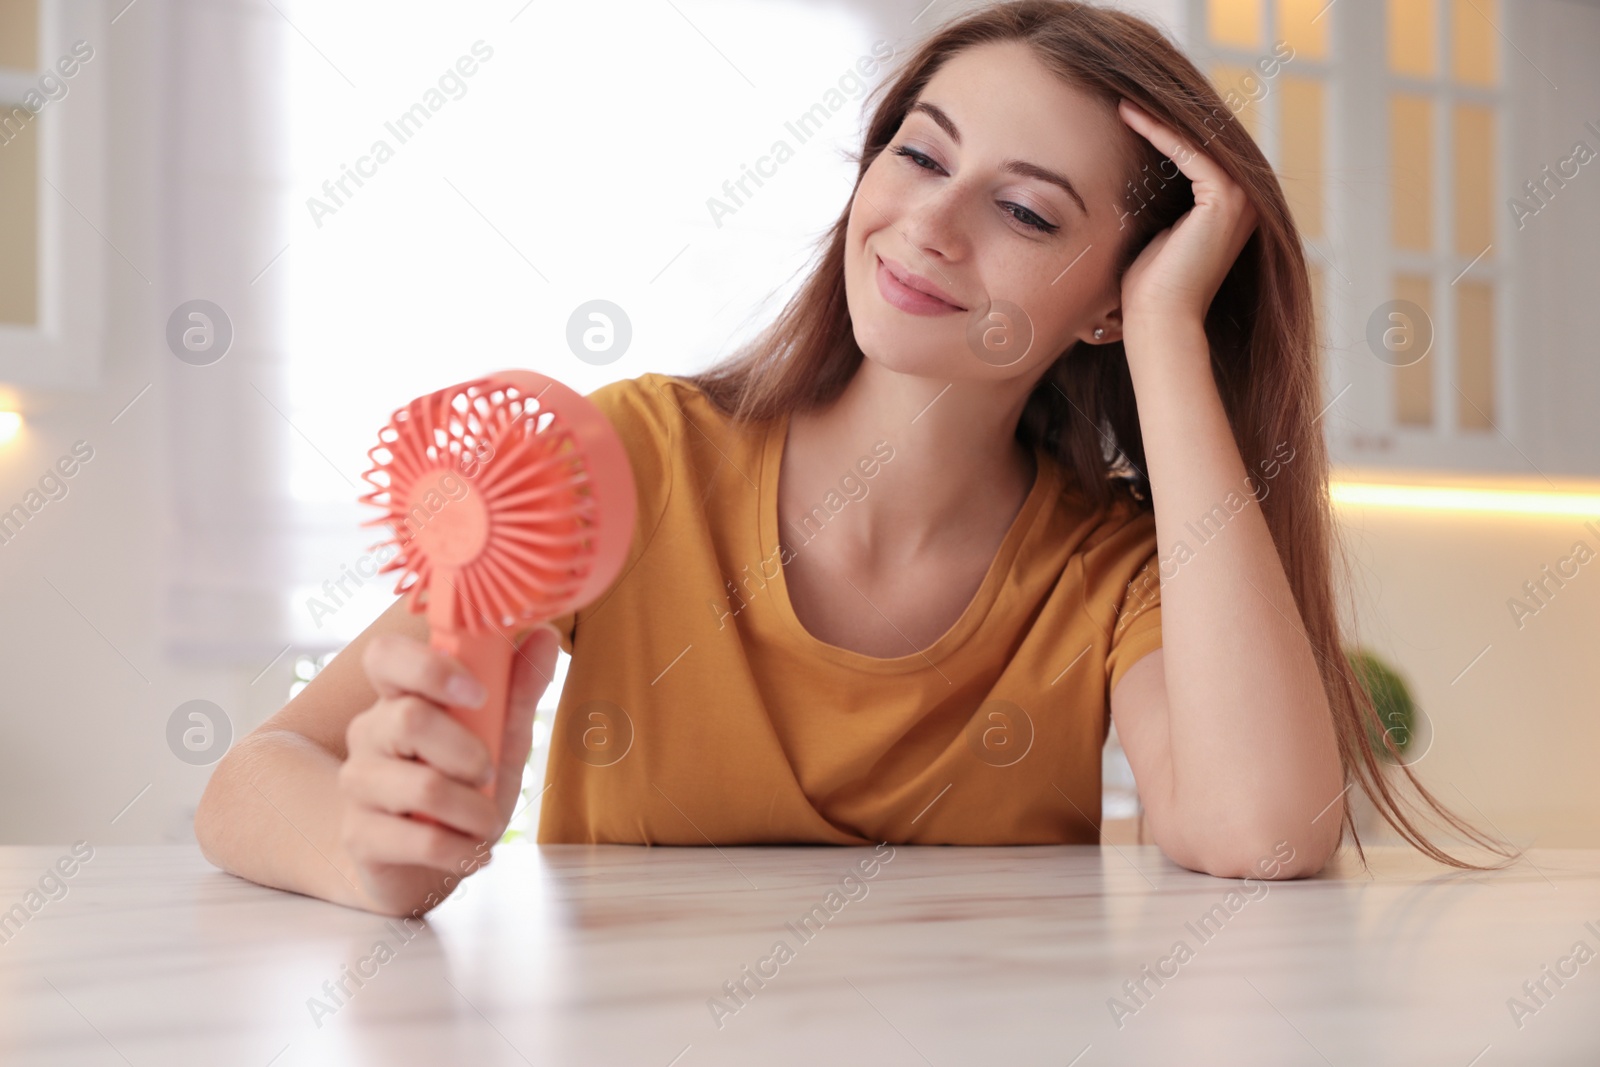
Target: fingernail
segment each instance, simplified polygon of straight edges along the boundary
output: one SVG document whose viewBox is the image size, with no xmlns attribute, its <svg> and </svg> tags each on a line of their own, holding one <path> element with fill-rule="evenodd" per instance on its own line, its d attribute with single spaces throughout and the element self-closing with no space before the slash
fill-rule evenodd
<svg viewBox="0 0 1600 1067">
<path fill-rule="evenodd" d="M 482 685 L 475 679 L 465 674 L 455 674 L 450 677 L 446 686 L 446 691 L 452 703 L 468 707 L 476 707 L 483 703 L 487 695 Z"/>
</svg>

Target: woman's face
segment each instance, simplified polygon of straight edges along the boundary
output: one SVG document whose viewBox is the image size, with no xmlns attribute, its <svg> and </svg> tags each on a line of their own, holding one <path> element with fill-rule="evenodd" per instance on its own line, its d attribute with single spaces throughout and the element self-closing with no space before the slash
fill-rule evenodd
<svg viewBox="0 0 1600 1067">
<path fill-rule="evenodd" d="M 895 371 L 941 378 L 993 380 L 1037 376 L 1068 347 L 1102 327 L 1107 341 L 1121 337 L 1115 260 L 1122 244 L 1122 195 L 1130 157 L 1130 132 L 1110 106 L 1050 74 L 1023 42 L 998 42 L 965 49 L 936 72 L 891 141 L 864 174 L 849 214 L 846 239 L 846 291 L 856 339 L 866 357 Z"/>
</svg>

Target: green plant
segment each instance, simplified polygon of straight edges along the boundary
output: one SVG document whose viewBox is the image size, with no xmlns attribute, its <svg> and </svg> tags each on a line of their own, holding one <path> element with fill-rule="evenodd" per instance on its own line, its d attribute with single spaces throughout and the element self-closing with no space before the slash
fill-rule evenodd
<svg viewBox="0 0 1600 1067">
<path fill-rule="evenodd" d="M 1404 679 L 1391 665 L 1369 650 L 1356 648 L 1345 652 L 1362 688 L 1370 695 L 1377 714 L 1377 723 L 1368 722 L 1368 730 L 1373 746 L 1380 756 L 1395 763 L 1395 756 L 1384 742 L 1383 734 L 1388 734 L 1395 751 L 1403 755 L 1411 743 L 1416 725 L 1416 704 Z"/>
</svg>

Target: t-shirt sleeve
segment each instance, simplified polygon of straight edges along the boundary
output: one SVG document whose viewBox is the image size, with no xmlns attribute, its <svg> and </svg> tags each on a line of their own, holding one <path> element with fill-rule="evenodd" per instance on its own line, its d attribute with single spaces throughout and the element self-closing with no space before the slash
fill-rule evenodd
<svg viewBox="0 0 1600 1067">
<path fill-rule="evenodd" d="M 646 374 L 637 378 L 616 380 L 599 387 L 585 395 L 606 417 L 622 441 L 629 460 L 637 494 L 634 532 L 630 547 L 616 578 L 604 593 L 591 604 L 550 620 L 560 635 L 560 648 L 570 656 L 579 617 L 601 606 L 619 584 L 624 581 L 645 550 L 664 513 L 671 486 L 675 399 L 668 395 L 671 386 L 660 374 Z"/>
<path fill-rule="evenodd" d="M 1138 660 L 1161 646 L 1160 613 L 1160 569 L 1154 512 L 1128 499 L 1113 504 L 1083 555 L 1085 607 L 1105 638 L 1105 692 L 1109 695 L 1128 669 Z"/>
<path fill-rule="evenodd" d="M 1126 585 L 1113 625 L 1109 651 L 1106 659 L 1107 693 L 1111 692 L 1129 668 L 1141 658 L 1161 647 L 1159 562 L 1156 553 L 1152 525 L 1149 552 Z"/>
</svg>

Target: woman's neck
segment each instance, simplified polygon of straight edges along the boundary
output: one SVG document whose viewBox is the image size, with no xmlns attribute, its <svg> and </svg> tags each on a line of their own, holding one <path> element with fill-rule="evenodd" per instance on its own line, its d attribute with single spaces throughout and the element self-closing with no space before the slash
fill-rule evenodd
<svg viewBox="0 0 1600 1067">
<path fill-rule="evenodd" d="M 827 408 L 791 414 L 782 480 L 784 497 L 795 503 L 818 500 L 848 472 L 866 483 L 867 495 L 851 503 L 841 534 L 850 540 L 849 555 L 868 563 L 892 563 L 914 558 L 928 551 L 980 543 L 987 549 L 1008 528 L 1034 484 L 1036 462 L 1032 450 L 1015 441 L 1015 430 L 1031 385 L 1025 381 L 951 381 L 894 372 L 865 359 L 840 397 Z M 886 441 L 894 453 L 872 479 L 861 479 L 857 464 L 880 441 Z"/>
</svg>

